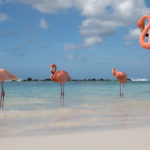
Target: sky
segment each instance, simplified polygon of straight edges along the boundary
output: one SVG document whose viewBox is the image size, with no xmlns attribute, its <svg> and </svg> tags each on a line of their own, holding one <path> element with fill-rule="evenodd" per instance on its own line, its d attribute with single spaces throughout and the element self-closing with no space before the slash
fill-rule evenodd
<svg viewBox="0 0 150 150">
<path fill-rule="evenodd" d="M 150 50 L 145 50 L 140 46 L 139 41 L 140 32 L 137 26 L 138 19 L 144 15 L 150 15 L 150 0 L 91 0 L 0 0 L 0 67 L 5 69 L 22 79 L 29 77 L 41 79 L 48 78 L 50 77 L 50 64 L 56 64 L 58 70 L 66 70 L 73 79 L 101 78 L 108 79 L 112 79 L 112 68 L 114 67 L 119 71 L 126 72 L 128 78 L 146 78 L 150 79 Z"/>
</svg>

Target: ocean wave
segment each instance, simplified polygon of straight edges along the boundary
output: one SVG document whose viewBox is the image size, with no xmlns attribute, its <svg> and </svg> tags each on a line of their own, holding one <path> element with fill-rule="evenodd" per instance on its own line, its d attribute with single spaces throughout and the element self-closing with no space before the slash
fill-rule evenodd
<svg viewBox="0 0 150 150">
<path fill-rule="evenodd" d="M 17 80 L 15 81 L 21 82 L 23 80 L 20 78 Z"/>
<path fill-rule="evenodd" d="M 131 78 L 132 81 L 149 81 L 149 79 L 144 78 L 140 78 L 134 79 Z"/>
<path fill-rule="evenodd" d="M 5 80 L 5 82 L 13 82 L 13 80 Z M 14 81 L 20 82 L 23 80 L 19 78 L 20 79 Z"/>
</svg>

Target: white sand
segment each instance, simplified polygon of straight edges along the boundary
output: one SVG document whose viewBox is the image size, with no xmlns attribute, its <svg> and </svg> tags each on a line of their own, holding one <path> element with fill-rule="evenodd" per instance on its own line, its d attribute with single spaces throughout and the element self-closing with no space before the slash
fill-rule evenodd
<svg viewBox="0 0 150 150">
<path fill-rule="evenodd" d="M 19 137 L 11 138 L 10 137 L 6 138 L 0 138 L 0 150 L 150 150 L 150 128 L 134 128 L 132 129 L 112 130 L 103 131 L 91 132 L 74 133 L 58 135 L 44 136 Z"/>
</svg>

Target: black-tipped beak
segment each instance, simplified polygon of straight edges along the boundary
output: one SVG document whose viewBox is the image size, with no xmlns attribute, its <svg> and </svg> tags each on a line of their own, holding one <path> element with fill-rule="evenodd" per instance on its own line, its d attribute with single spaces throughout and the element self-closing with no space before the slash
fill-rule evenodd
<svg viewBox="0 0 150 150">
<path fill-rule="evenodd" d="M 54 73 L 52 69 L 51 73 L 53 74 Z"/>
<path fill-rule="evenodd" d="M 149 33 L 148 33 L 144 36 L 148 37 L 149 35 Z"/>
</svg>

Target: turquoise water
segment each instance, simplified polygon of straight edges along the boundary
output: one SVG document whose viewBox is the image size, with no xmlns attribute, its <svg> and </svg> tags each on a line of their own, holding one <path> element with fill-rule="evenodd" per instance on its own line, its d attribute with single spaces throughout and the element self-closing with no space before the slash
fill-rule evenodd
<svg viewBox="0 0 150 150">
<path fill-rule="evenodd" d="M 125 86 L 125 96 L 120 99 L 119 92 L 119 87 L 117 81 L 71 81 L 65 84 L 65 93 L 64 100 L 60 95 L 60 85 L 56 83 L 47 81 L 40 81 L 38 82 L 32 81 L 30 82 L 5 82 L 4 86 L 6 95 L 4 109 L 0 111 L 0 136 L 9 136 L 32 135 L 50 134 L 61 133 L 65 133 L 79 131 L 99 130 L 103 130 L 115 128 L 124 128 L 142 126 L 150 126 L 150 81 L 140 82 L 128 82 Z"/>
</svg>

